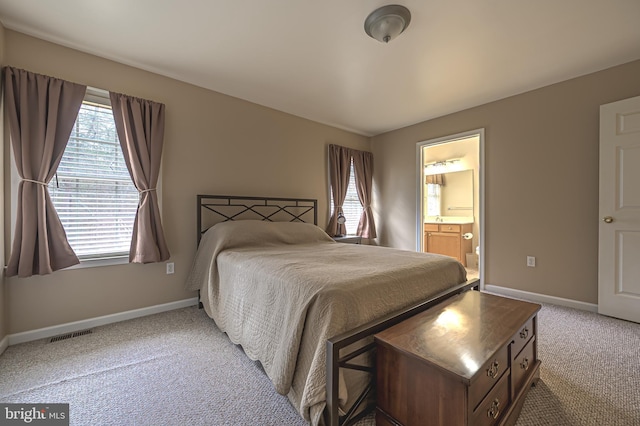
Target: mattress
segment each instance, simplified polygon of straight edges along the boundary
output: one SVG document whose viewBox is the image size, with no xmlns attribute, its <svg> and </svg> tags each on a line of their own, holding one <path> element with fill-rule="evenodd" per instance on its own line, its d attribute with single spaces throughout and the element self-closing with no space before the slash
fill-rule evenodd
<svg viewBox="0 0 640 426">
<path fill-rule="evenodd" d="M 204 234 L 186 285 L 191 290 L 199 289 L 206 312 L 234 343 L 239 344 L 250 358 L 260 362 L 276 391 L 287 396 L 302 417 L 314 425 L 322 423 L 326 397 L 326 340 L 336 335 L 426 299 L 466 280 L 466 269 L 454 259 L 445 256 L 373 246 L 336 243 L 321 229 L 312 224 L 252 221 L 218 223 Z M 349 383 L 341 376 L 339 395 L 342 404 L 348 400 L 351 387 L 361 387 L 361 383 Z"/>
</svg>

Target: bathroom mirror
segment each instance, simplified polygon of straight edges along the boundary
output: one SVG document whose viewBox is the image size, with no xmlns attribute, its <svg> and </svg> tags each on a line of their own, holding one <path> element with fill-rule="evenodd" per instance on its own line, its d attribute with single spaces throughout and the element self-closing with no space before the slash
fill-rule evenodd
<svg viewBox="0 0 640 426">
<path fill-rule="evenodd" d="M 443 183 L 440 187 L 440 216 L 451 217 L 451 216 L 460 217 L 469 217 L 473 218 L 474 212 L 474 193 L 473 170 L 463 170 L 461 171 L 442 173 Z M 429 212 L 428 202 L 438 202 L 433 197 L 425 196 L 425 212 Z M 425 181 L 425 194 L 428 194 L 426 180 Z"/>
</svg>

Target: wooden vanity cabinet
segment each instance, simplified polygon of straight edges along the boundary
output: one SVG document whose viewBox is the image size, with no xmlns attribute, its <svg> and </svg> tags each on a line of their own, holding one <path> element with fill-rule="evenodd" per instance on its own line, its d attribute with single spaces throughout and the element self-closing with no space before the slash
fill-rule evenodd
<svg viewBox="0 0 640 426">
<path fill-rule="evenodd" d="M 432 223 L 424 223 L 424 251 L 431 253 L 441 254 L 455 258 L 465 266 L 467 266 L 466 261 L 466 254 L 472 252 L 472 239 L 467 240 L 462 237 L 465 233 L 471 233 L 473 229 L 473 223 L 465 224 L 443 223 L 436 224 Z"/>
</svg>

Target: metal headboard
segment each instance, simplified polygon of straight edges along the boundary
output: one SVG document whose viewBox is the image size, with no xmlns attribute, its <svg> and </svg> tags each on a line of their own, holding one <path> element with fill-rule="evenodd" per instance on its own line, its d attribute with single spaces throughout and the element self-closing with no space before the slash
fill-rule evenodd
<svg viewBox="0 0 640 426">
<path fill-rule="evenodd" d="M 219 222 L 241 220 L 260 220 L 278 222 L 301 222 L 317 224 L 317 199 L 258 197 L 229 196 L 219 195 L 197 195 L 197 242 L 199 243 L 203 233 L 209 228 Z"/>
</svg>

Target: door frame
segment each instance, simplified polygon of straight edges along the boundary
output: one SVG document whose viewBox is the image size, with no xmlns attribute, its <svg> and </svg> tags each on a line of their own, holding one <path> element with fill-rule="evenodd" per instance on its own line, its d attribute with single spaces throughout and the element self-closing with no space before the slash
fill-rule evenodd
<svg viewBox="0 0 640 426">
<path fill-rule="evenodd" d="M 417 207 L 416 218 L 416 250 L 421 253 L 423 245 L 423 225 L 422 220 L 423 216 L 424 178 L 424 167 L 423 148 L 456 141 L 469 138 L 475 136 L 479 138 L 478 150 L 479 166 L 478 174 L 479 176 L 478 188 L 479 200 L 478 218 L 479 228 L 479 242 L 480 252 L 478 268 L 479 269 L 480 289 L 484 289 L 485 278 L 485 261 L 486 257 L 485 240 L 485 177 L 484 168 L 485 160 L 484 150 L 485 128 L 481 128 L 473 130 L 423 141 L 416 143 L 416 165 L 417 187 L 416 203 Z"/>
</svg>

